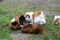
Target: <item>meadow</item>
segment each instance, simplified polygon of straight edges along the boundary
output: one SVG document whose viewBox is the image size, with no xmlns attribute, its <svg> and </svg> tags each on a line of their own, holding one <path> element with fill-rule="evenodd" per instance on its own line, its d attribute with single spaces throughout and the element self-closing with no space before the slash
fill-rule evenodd
<svg viewBox="0 0 60 40">
<path fill-rule="evenodd" d="M 9 24 L 11 19 L 16 16 L 19 16 L 23 14 L 28 11 L 30 11 L 30 10 L 31 9 L 19 8 L 12 8 L 0 7 L 0 40 L 4 39 L 5 40 L 13 40 L 13 38 L 9 35 L 12 31 L 13 32 L 15 31 L 13 31 L 9 28 Z M 30 40 L 41 40 L 39 39 L 44 40 L 60 40 L 60 25 L 58 25 L 58 26 L 53 24 L 53 16 L 46 15 L 46 18 L 47 22 L 45 26 L 44 24 L 44 27 L 45 33 L 44 33 L 40 36 L 39 37 L 34 35 L 35 34 L 29 34 L 33 36 L 29 37 L 32 39 Z M 33 11 L 42 10 L 38 8 L 33 8 L 31 11 Z M 20 30 L 16 30 L 15 32 L 20 33 L 22 32 Z"/>
<path fill-rule="evenodd" d="M 54 18 L 54 15 L 59 15 L 60 14 L 60 0 L 4 0 L 4 1 L 0 2 L 0 40 L 22 40 L 25 37 L 27 38 L 23 40 L 26 40 L 27 39 L 27 40 L 60 40 L 60 25 L 55 25 L 53 24 L 53 18 Z M 27 12 L 27 11 L 33 11 L 34 12 L 35 11 L 41 10 L 44 11 L 45 14 L 46 16 L 47 23 L 44 25 L 44 31 L 46 32 L 40 35 L 36 35 L 36 34 L 25 34 L 21 32 L 21 30 L 15 30 L 15 31 L 12 30 L 9 28 L 9 24 L 11 19 L 16 16 L 19 16 L 23 14 L 24 15 L 25 12 Z M 16 36 L 17 36 L 17 39 Z M 27 36 L 27 37 L 26 36 Z M 29 37 L 29 38 L 28 38 Z"/>
</svg>

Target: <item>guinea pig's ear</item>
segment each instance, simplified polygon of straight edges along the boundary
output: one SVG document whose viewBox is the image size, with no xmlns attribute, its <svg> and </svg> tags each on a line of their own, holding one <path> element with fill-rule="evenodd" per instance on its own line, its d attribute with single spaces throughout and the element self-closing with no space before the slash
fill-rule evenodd
<svg viewBox="0 0 60 40">
<path fill-rule="evenodd" d="M 16 26 L 18 23 L 16 21 L 11 23 L 13 24 L 11 25 Z"/>
<path fill-rule="evenodd" d="M 24 15 L 23 15 L 19 17 L 19 20 L 25 20 L 25 19 Z"/>
</svg>

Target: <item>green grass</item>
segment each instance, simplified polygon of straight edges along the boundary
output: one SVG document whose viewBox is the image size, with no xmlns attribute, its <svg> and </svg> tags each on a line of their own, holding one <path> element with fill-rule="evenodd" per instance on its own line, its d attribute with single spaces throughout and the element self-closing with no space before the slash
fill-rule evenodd
<svg viewBox="0 0 60 40">
<path fill-rule="evenodd" d="M 40 38 L 36 36 L 33 36 L 32 34 L 31 39 L 32 40 L 40 40 Z"/>
<path fill-rule="evenodd" d="M 9 30 L 9 26 L 8 26 L 11 19 L 12 18 L 16 16 L 20 16 L 20 15 L 25 13 L 27 11 L 33 11 L 42 10 L 38 8 L 34 8 L 34 7 L 30 9 L 20 8 L 10 8 L 4 7 L 0 7 L 0 38 L 4 38 L 6 40 L 12 40 L 14 39 L 10 37 L 9 33 L 13 31 L 10 29 Z M 44 24 L 44 29 L 46 33 L 44 34 L 42 34 L 42 39 L 45 40 L 60 40 L 60 33 L 59 29 L 60 31 L 60 26 L 54 25 L 53 22 L 53 16 L 50 16 L 46 15 L 47 24 L 45 26 Z M 40 40 L 40 38 L 32 36 L 31 39 L 32 40 Z M 16 31 L 20 33 L 22 31 L 18 30 Z"/>
</svg>

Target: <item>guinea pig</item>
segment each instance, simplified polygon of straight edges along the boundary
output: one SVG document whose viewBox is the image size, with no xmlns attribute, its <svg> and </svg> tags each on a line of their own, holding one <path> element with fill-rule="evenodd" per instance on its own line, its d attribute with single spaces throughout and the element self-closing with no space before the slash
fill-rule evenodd
<svg viewBox="0 0 60 40">
<path fill-rule="evenodd" d="M 17 16 L 10 20 L 12 21 L 10 22 L 9 27 L 12 29 L 16 29 L 14 30 L 18 29 L 21 29 L 21 25 L 23 25 L 25 21 L 25 19 L 24 15 L 20 15 L 22 16 Z"/>
<path fill-rule="evenodd" d="M 34 12 L 26 12 L 24 16 L 25 16 L 27 21 L 32 22 L 43 25 L 44 24 L 46 24 L 46 19 L 45 15 L 43 11 L 38 11 Z"/>
<path fill-rule="evenodd" d="M 19 17 L 20 16 L 15 16 L 17 17 L 12 18 L 10 23 L 9 26 L 11 29 L 15 29 L 15 30 L 20 28 Z"/>
<path fill-rule="evenodd" d="M 28 23 L 24 24 L 22 28 L 21 27 L 22 32 L 27 33 L 38 34 L 42 34 L 44 30 L 43 26 L 39 24 L 33 23 Z"/>
<path fill-rule="evenodd" d="M 59 25 L 60 23 L 60 16 L 54 16 L 54 23 L 55 25 Z"/>
</svg>

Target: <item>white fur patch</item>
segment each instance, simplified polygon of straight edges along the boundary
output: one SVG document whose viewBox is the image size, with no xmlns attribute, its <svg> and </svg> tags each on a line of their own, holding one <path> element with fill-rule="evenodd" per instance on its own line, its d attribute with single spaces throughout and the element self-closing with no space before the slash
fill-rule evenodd
<svg viewBox="0 0 60 40">
<path fill-rule="evenodd" d="M 54 16 L 54 20 L 56 20 L 58 17 L 60 20 L 60 16 Z"/>
<path fill-rule="evenodd" d="M 38 24 L 45 24 L 46 23 L 46 19 L 44 18 L 39 17 L 35 17 L 34 22 Z"/>
<path fill-rule="evenodd" d="M 56 20 L 58 17 L 60 23 L 60 16 L 54 16 L 54 20 Z"/>
<path fill-rule="evenodd" d="M 34 22 L 38 24 L 45 24 L 46 23 L 46 19 L 44 14 L 42 10 L 41 12 L 42 13 L 38 16 L 34 18 Z"/>
<path fill-rule="evenodd" d="M 15 22 L 15 18 L 14 17 L 11 21 L 11 22 Z"/>
<path fill-rule="evenodd" d="M 35 12 L 26 12 L 24 16 L 25 16 L 27 21 L 32 21 L 32 14 Z M 27 14 L 28 16 L 29 14 L 30 18 L 26 17 Z"/>
</svg>

